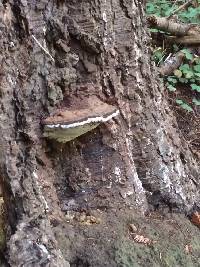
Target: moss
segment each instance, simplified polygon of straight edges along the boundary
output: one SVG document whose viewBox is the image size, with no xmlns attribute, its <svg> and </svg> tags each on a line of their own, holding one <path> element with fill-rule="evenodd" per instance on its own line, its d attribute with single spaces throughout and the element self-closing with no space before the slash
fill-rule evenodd
<svg viewBox="0 0 200 267">
<path fill-rule="evenodd" d="M 181 266 L 179 267 L 186 266 L 195 266 L 192 261 L 191 257 L 189 255 L 188 256 L 184 250 L 184 246 L 182 247 L 172 245 L 167 249 L 166 247 L 166 250 L 163 254 L 162 252 L 162 266 L 170 267 L 173 266 Z"/>
<path fill-rule="evenodd" d="M 134 243 L 129 240 L 124 240 L 117 244 L 115 255 L 115 260 L 119 267 L 139 267 L 144 266 L 144 267 L 148 266 L 157 267 L 161 266 L 166 267 L 176 266 L 177 267 L 192 267 L 199 266 L 200 262 L 198 258 L 195 258 L 191 255 L 186 253 L 183 246 L 179 246 L 171 245 L 171 247 L 167 241 L 163 248 L 163 244 L 161 245 L 147 246 Z"/>
<path fill-rule="evenodd" d="M 147 266 L 160 267 L 159 252 L 160 251 L 154 250 L 154 248 L 150 246 L 141 245 L 133 242 L 134 241 L 128 240 L 123 240 L 116 246 L 115 260 L 119 267 L 134 267 Z"/>
<path fill-rule="evenodd" d="M 67 235 L 67 242 L 63 235 L 57 236 L 58 242 L 62 243 L 62 251 L 64 255 L 69 255 L 73 260 L 75 253 L 79 258 L 82 254 L 83 260 L 87 259 L 88 265 L 92 266 L 121 267 L 194 267 L 200 266 L 200 234 L 199 229 L 192 224 L 183 214 L 169 214 L 165 217 L 155 212 L 152 217 L 146 216 L 142 216 L 131 210 L 131 213 L 121 209 L 116 213 L 109 213 L 101 214 L 102 223 L 95 227 L 84 227 L 80 225 L 73 227 L 69 227 L 69 231 Z M 135 233 L 156 242 L 149 246 L 137 243 L 131 238 L 130 231 L 130 224 L 134 224 L 136 229 Z M 191 251 L 187 254 L 186 245 L 190 247 Z M 76 228 L 76 234 L 71 235 Z M 95 242 L 95 246 L 92 246 L 93 242 Z M 62 227 L 59 231 L 62 233 Z"/>
<path fill-rule="evenodd" d="M 198 264 L 199 267 L 200 265 L 200 237 L 198 236 L 193 236 L 191 243 L 192 251 L 196 261 Z"/>
<path fill-rule="evenodd" d="M 135 267 L 139 266 L 168 267 L 174 266 L 179 267 L 193 267 L 200 266 L 200 237 L 198 228 L 191 224 L 184 216 L 182 222 L 179 217 L 174 216 L 178 220 L 178 224 L 174 219 L 166 223 L 157 222 L 152 220 L 147 222 L 140 223 L 141 234 L 150 239 L 157 242 L 150 246 L 136 243 L 133 241 L 125 238 L 121 241 L 117 243 L 115 253 L 115 260 L 119 267 Z M 185 249 L 185 245 L 190 245 L 192 250 L 191 253 L 187 253 Z M 139 225 L 137 220 L 130 222 L 136 225 Z M 164 226 L 165 231 L 162 230 Z"/>
</svg>

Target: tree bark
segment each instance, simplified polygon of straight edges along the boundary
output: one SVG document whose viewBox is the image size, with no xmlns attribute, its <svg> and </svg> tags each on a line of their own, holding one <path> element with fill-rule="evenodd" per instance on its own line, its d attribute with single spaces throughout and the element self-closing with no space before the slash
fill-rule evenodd
<svg viewBox="0 0 200 267">
<path fill-rule="evenodd" d="M 152 206 L 164 205 L 187 212 L 195 205 L 199 206 L 199 166 L 177 128 L 176 122 L 165 98 L 163 86 L 157 77 L 157 73 L 150 61 L 148 45 L 149 39 L 146 29 L 146 24 L 142 1 L 111 0 L 99 1 L 82 1 L 78 0 L 64 1 L 50 1 L 10 0 L 0 3 L 1 20 L 0 24 L 1 40 L 1 87 L 0 144 L 1 180 L 11 234 L 8 244 L 8 260 L 11 266 L 68 266 L 68 262 L 72 263 L 77 251 L 71 251 L 72 256 L 63 253 L 60 240 L 53 234 L 60 228 L 58 235 L 64 234 L 66 215 L 83 212 L 92 214 L 101 211 L 101 216 L 111 216 L 121 210 L 130 214 L 135 206 L 144 213 Z M 94 95 L 105 102 L 116 106 L 120 111 L 120 115 L 86 134 L 66 144 L 62 144 L 43 138 L 41 121 L 60 108 L 69 108 L 76 102 L 82 103 Z M 113 224 L 108 221 L 108 233 Z M 109 266 L 117 266 L 113 261 Z M 104 266 L 96 263 L 92 266 Z M 75 265 L 71 266 L 89 266 L 91 265 Z"/>
</svg>

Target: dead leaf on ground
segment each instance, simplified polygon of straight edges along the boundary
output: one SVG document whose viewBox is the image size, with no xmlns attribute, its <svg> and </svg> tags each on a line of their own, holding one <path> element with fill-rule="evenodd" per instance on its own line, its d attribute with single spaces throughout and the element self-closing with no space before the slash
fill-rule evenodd
<svg viewBox="0 0 200 267">
<path fill-rule="evenodd" d="M 146 245 L 151 245 L 157 242 L 158 241 L 154 241 L 148 238 L 143 236 L 144 235 L 138 235 L 136 234 L 133 239 L 135 242 Z"/>
<path fill-rule="evenodd" d="M 192 253 L 192 247 L 189 243 L 189 245 L 186 245 L 185 248 L 185 252 L 188 254 Z"/>
<path fill-rule="evenodd" d="M 87 216 L 84 212 L 78 219 L 79 222 L 86 225 L 96 224 L 100 224 L 101 223 L 101 219 L 91 215 L 89 216 Z"/>
<path fill-rule="evenodd" d="M 192 216 L 191 221 L 193 223 L 199 227 L 200 227 L 200 213 L 198 212 L 194 212 Z"/>
<path fill-rule="evenodd" d="M 130 231 L 134 233 L 135 232 L 137 232 L 137 227 L 132 223 L 133 224 L 129 224 L 129 227 Z"/>
</svg>

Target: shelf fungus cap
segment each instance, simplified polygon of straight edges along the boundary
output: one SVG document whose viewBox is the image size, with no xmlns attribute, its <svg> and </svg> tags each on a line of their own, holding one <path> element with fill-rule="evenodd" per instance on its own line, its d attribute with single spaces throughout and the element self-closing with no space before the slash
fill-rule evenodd
<svg viewBox="0 0 200 267">
<path fill-rule="evenodd" d="M 74 139 L 97 127 L 101 123 L 106 122 L 119 114 L 119 110 L 115 107 L 96 99 L 93 101 L 91 100 L 86 107 L 82 108 L 63 110 L 57 112 L 53 115 L 47 118 L 43 121 L 44 129 L 44 137 L 51 138 L 49 139 L 54 139 L 59 142 L 63 142 L 64 143 Z"/>
</svg>

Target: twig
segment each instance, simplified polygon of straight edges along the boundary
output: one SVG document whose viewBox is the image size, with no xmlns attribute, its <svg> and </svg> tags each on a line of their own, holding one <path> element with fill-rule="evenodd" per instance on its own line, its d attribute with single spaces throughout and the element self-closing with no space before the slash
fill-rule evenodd
<svg viewBox="0 0 200 267">
<path fill-rule="evenodd" d="M 175 0 L 175 2 L 173 3 L 172 10 L 176 4 L 178 1 L 179 0 Z"/>
<path fill-rule="evenodd" d="M 55 62 L 54 58 L 52 56 L 48 51 L 48 50 L 44 48 L 36 38 L 34 35 L 31 35 L 32 37 L 42 50 L 50 57 L 53 62 Z"/>
<path fill-rule="evenodd" d="M 188 1 L 182 5 L 173 12 L 172 11 L 172 15 L 171 13 L 167 18 L 168 20 L 170 18 L 181 10 L 187 7 L 191 4 L 193 0 L 190 0 Z"/>
<path fill-rule="evenodd" d="M 166 50 L 166 48 L 163 52 L 163 55 L 157 64 L 158 67 L 164 58 L 166 54 L 165 55 Z"/>
<path fill-rule="evenodd" d="M 200 43 L 200 33 L 199 35 L 197 34 L 196 36 L 194 35 L 185 36 L 181 37 L 170 36 L 166 38 L 166 43 L 176 43 L 180 44 L 195 45 L 199 45 Z"/>
</svg>

